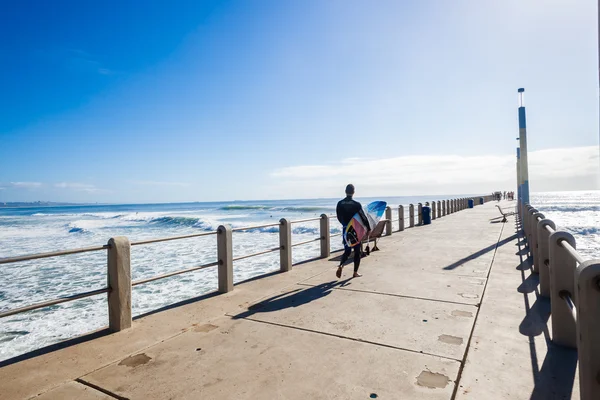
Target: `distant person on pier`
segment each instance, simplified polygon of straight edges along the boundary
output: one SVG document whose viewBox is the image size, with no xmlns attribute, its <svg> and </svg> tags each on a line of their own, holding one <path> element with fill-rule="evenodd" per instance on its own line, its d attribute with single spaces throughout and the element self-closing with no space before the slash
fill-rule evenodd
<svg viewBox="0 0 600 400">
<path fill-rule="evenodd" d="M 343 233 L 346 229 L 347 225 L 350 223 L 354 215 L 358 212 L 365 226 L 369 227 L 368 220 L 362 209 L 361 204 L 353 199 L 355 191 L 354 185 L 348 184 L 345 191 L 346 197 L 338 202 L 336 209 L 337 220 L 342 224 Z M 337 278 L 341 278 L 342 270 L 352 251 L 352 247 L 349 246 L 343 238 L 344 250 L 340 264 L 336 272 Z M 358 271 L 360 264 L 362 249 L 362 244 L 354 245 L 354 272 L 353 277 L 358 277 L 362 276 Z"/>
</svg>

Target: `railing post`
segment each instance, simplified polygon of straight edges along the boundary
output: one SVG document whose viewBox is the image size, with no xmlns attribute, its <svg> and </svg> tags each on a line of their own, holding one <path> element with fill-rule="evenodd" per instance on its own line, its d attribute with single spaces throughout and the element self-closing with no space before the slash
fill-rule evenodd
<svg viewBox="0 0 600 400">
<path fill-rule="evenodd" d="M 572 247 L 576 246 L 575 240 L 572 235 L 566 232 L 558 231 L 550 235 L 549 242 L 549 259 L 551 298 L 552 332 L 552 340 L 557 344 L 568 347 L 576 348 L 577 344 L 576 335 L 576 326 L 571 312 L 559 294 L 564 291 L 569 293 L 573 299 L 575 295 L 574 288 L 574 283 L 576 267 L 576 262 L 561 244 L 562 240 L 568 242 Z M 574 298 L 575 305 L 577 303 Z"/>
<path fill-rule="evenodd" d="M 437 217 L 440 218 L 441 218 L 441 202 L 439 201 L 437 201 Z"/>
<path fill-rule="evenodd" d="M 587 261 L 580 265 L 575 274 L 575 280 L 577 287 L 576 305 L 577 309 L 577 344 L 579 363 L 579 374 L 580 394 L 581 400 L 588 400 L 597 399 L 600 392 L 600 317 L 600 263 L 599 259 Z"/>
<path fill-rule="evenodd" d="M 527 223 L 528 227 L 527 234 L 527 240 L 533 268 L 533 273 L 539 273 L 539 267 L 537 261 L 534 257 L 535 239 L 533 226 L 534 228 L 534 214 L 538 212 L 535 208 L 531 208 L 527 213 L 527 219 L 528 217 Z"/>
<path fill-rule="evenodd" d="M 218 264 L 218 291 L 221 293 L 229 292 L 233 290 L 233 266 L 232 233 L 231 225 L 222 225 L 217 228 L 217 242 Z"/>
<path fill-rule="evenodd" d="M 521 223 L 525 238 L 526 242 L 528 239 L 528 235 L 527 237 L 529 227 L 528 224 L 529 219 L 528 218 L 528 210 L 532 207 L 527 204 L 525 207 Z"/>
<path fill-rule="evenodd" d="M 410 227 L 414 227 L 414 206 L 413 204 L 409 204 L 409 225 Z"/>
<path fill-rule="evenodd" d="M 539 259 L 539 247 L 538 224 L 538 218 L 541 220 L 545 218 L 544 214 L 541 213 L 537 211 L 532 215 L 532 226 L 531 224 L 532 232 L 532 246 L 531 251 L 533 259 L 535 264 L 534 269 L 539 273 L 541 267 L 541 263 Z"/>
<path fill-rule="evenodd" d="M 401 204 L 398 208 L 399 218 L 399 231 L 404 231 L 405 227 L 404 220 L 404 208 Z"/>
<path fill-rule="evenodd" d="M 422 213 L 422 203 L 418 203 L 418 216 L 417 221 L 418 219 L 418 225 L 422 225 L 423 224 Z"/>
<path fill-rule="evenodd" d="M 321 258 L 328 258 L 330 255 L 330 239 L 331 241 L 330 232 L 330 226 L 329 217 L 325 214 L 321 214 L 320 227 L 320 232 L 321 240 L 320 242 Z"/>
<path fill-rule="evenodd" d="M 442 200 L 443 216 L 446 216 L 447 214 L 447 209 L 446 200 Z"/>
<path fill-rule="evenodd" d="M 280 221 L 279 235 L 280 239 L 280 272 L 286 272 L 292 270 L 292 258 L 291 235 L 291 223 L 286 218 L 282 218 Z"/>
<path fill-rule="evenodd" d="M 432 220 L 435 220 L 436 218 L 436 202 L 434 201 L 432 201 L 432 205 L 431 212 Z"/>
<path fill-rule="evenodd" d="M 387 236 L 392 235 L 392 211 L 390 206 L 387 206 L 385 210 L 385 217 L 387 220 L 386 225 L 385 227 L 386 231 L 385 235 Z"/>
<path fill-rule="evenodd" d="M 131 327 L 132 323 L 131 296 L 132 289 L 131 282 L 130 248 L 130 243 L 127 237 L 119 236 L 110 239 L 108 242 L 107 271 L 107 278 L 109 290 L 108 296 L 109 331 L 117 332 Z"/>
<path fill-rule="evenodd" d="M 554 230 L 556 230 L 556 226 L 553 221 L 546 219 L 542 219 L 537 226 L 539 271 L 540 289 L 540 295 L 547 298 L 550 297 L 551 291 L 550 287 L 549 252 L 549 243 L 550 233 L 546 228 L 546 226 L 550 226 Z"/>
</svg>

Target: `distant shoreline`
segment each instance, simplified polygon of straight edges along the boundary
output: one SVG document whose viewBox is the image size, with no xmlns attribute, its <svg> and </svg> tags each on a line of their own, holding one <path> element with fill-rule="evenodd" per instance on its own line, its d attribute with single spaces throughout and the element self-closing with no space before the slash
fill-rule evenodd
<svg viewBox="0 0 600 400">
<path fill-rule="evenodd" d="M 38 201 L 40 202 L 0 202 L 0 208 L 18 208 L 41 207 L 48 207 L 69 206 L 83 206 L 98 205 L 102 205 L 99 203 L 72 203 L 50 202 L 44 202 Z"/>
</svg>

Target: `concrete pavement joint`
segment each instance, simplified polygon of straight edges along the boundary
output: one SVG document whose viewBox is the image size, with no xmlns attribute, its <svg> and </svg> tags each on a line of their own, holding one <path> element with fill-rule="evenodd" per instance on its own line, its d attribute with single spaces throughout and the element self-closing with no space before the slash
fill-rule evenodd
<svg viewBox="0 0 600 400">
<path fill-rule="evenodd" d="M 334 287 L 331 289 L 338 290 L 352 291 L 356 292 L 373 294 L 377 295 L 381 295 L 413 299 L 453 304 L 469 306 L 479 307 L 480 303 L 467 303 L 436 299 L 404 295 L 390 293 L 378 292 L 366 290 L 356 289 L 352 289 L 341 287 Z M 300 282 L 297 285 L 312 287 L 317 286 L 309 284 Z"/>
<path fill-rule="evenodd" d="M 461 363 L 459 359 L 416 350 L 370 341 L 366 340 L 349 337 L 337 334 L 330 333 L 289 325 L 266 321 L 259 320 L 248 317 L 244 317 L 243 320 L 270 325 L 282 327 L 290 329 L 294 329 L 320 335 L 324 335 L 337 338 L 379 346 L 398 350 L 403 351 L 430 356 L 453 361 Z"/>
<path fill-rule="evenodd" d="M 483 302 L 489 279 L 493 266 L 496 255 L 498 249 L 498 245 L 501 241 L 504 228 L 505 224 L 503 222 L 500 232 L 496 246 L 494 250 L 493 256 L 489 267 L 481 297 L 481 300 L 477 308 L 477 311 L 473 323 L 470 335 L 469 336 L 465 350 L 463 358 L 460 365 L 453 393 L 450 400 L 455 400 L 460 386 L 460 381 L 466 362 L 473 335 L 474 333 L 478 318 L 481 308 L 480 306 Z"/>
</svg>

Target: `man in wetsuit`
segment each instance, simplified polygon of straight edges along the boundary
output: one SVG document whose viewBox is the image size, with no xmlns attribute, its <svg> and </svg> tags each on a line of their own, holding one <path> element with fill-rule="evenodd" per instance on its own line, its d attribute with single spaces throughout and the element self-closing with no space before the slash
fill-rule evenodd
<svg viewBox="0 0 600 400">
<path fill-rule="evenodd" d="M 354 215 L 358 212 L 364 224 L 370 231 L 368 220 L 363 212 L 361 204 L 353 199 L 355 189 L 352 184 L 348 184 L 345 191 L 346 197 L 338 202 L 336 210 L 338 221 L 342 224 L 344 233 L 348 224 L 352 219 Z M 362 275 L 358 273 L 361 257 L 362 249 L 362 244 L 354 245 L 354 273 L 353 277 L 359 277 Z M 345 250 L 342 256 L 341 261 L 336 273 L 336 277 L 340 278 L 344 264 L 348 259 L 352 251 L 352 247 L 349 246 L 344 239 L 344 248 Z"/>
</svg>

